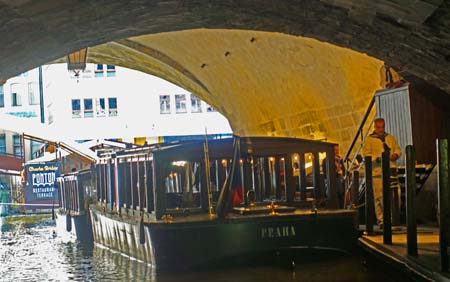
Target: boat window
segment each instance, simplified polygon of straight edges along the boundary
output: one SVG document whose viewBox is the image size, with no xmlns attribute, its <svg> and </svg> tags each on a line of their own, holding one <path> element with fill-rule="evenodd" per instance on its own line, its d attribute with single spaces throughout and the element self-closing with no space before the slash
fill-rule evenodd
<svg viewBox="0 0 450 282">
<path fill-rule="evenodd" d="M 164 178 L 164 183 L 166 194 L 166 206 L 168 209 L 187 208 L 196 208 L 200 207 L 201 189 L 201 168 L 199 162 L 194 162 L 180 160 L 170 163 L 169 168 Z"/>
</svg>

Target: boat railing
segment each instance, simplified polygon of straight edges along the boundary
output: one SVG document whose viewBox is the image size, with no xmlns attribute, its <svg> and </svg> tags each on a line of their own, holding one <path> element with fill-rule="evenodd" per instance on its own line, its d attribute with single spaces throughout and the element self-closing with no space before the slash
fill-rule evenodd
<svg viewBox="0 0 450 282">
<path fill-rule="evenodd" d="M 83 214 L 87 211 L 87 207 L 91 198 L 90 191 L 92 191 L 91 174 L 89 170 L 86 171 L 76 172 L 64 175 L 57 178 L 57 183 L 59 196 L 59 207 L 61 211 L 67 214 L 75 215 L 79 215 Z"/>
</svg>

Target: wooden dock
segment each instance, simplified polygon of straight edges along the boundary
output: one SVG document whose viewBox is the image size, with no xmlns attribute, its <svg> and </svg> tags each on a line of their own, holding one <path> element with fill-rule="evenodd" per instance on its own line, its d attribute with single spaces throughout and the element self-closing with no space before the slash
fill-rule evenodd
<svg viewBox="0 0 450 282">
<path fill-rule="evenodd" d="M 396 229 L 393 227 L 392 245 L 383 244 L 383 235 L 382 230 L 375 230 L 375 235 L 364 235 L 359 238 L 359 244 L 364 250 L 369 252 L 379 258 L 392 264 L 405 272 L 416 280 L 433 281 L 450 281 L 450 274 L 442 272 L 440 270 L 439 237 L 439 229 L 431 227 L 418 227 L 418 257 L 407 255 L 406 227 L 400 227 Z"/>
</svg>

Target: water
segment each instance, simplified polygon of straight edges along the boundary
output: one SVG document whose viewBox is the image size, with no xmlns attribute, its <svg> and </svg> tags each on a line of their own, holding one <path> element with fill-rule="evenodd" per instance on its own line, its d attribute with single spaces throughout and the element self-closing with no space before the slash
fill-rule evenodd
<svg viewBox="0 0 450 282">
<path fill-rule="evenodd" d="M 49 219 L 32 224 L 17 221 L 12 224 L 5 224 L 4 218 L 0 218 L 0 281 L 146 281 L 181 281 L 185 282 L 194 281 L 245 281 L 252 282 L 265 281 L 269 282 L 284 281 L 371 281 L 376 282 L 405 281 L 400 278 L 394 278 L 390 272 L 360 257 L 336 256 L 318 259 L 308 258 L 292 267 L 288 262 L 276 260 L 262 264 L 251 265 L 247 263 L 238 266 L 180 273 L 157 273 L 148 265 L 103 248 L 96 246 L 92 249 L 85 249 L 75 243 L 65 242 L 54 234 L 56 229 L 54 223 Z"/>
</svg>

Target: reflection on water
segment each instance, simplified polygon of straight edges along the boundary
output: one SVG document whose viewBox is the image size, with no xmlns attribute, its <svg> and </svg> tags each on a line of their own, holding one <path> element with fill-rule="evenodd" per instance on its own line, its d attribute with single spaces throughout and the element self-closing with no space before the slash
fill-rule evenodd
<svg viewBox="0 0 450 282">
<path fill-rule="evenodd" d="M 12 226 L 3 223 L 0 217 L 0 225 L 2 225 L 0 236 L 0 281 L 151 281 L 155 282 L 168 281 L 247 281 L 251 282 L 262 281 L 379 281 L 387 282 L 396 281 L 385 271 L 371 266 L 369 269 L 360 257 L 335 257 L 327 259 L 306 259 L 293 267 L 286 263 L 275 260 L 271 262 L 267 262 L 263 265 L 259 264 L 235 267 L 217 268 L 185 273 L 155 273 L 149 265 L 142 263 L 100 247 L 88 250 L 76 244 L 64 242 L 54 235 L 55 229 L 54 222 L 47 220 L 35 225 L 26 225 L 17 220 Z"/>
</svg>

